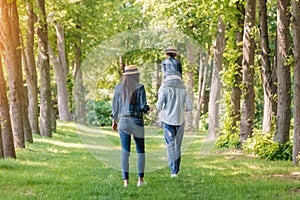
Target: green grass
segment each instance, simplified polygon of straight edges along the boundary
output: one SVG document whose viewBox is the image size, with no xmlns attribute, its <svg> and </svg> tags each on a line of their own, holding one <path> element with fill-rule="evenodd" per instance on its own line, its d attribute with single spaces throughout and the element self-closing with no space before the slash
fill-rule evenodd
<svg viewBox="0 0 300 200">
<path fill-rule="evenodd" d="M 121 177 L 118 148 L 120 143 L 116 132 L 111 132 L 109 127 L 98 129 L 89 129 L 76 126 L 70 123 L 58 122 L 57 133 L 53 133 L 53 138 L 44 138 L 34 135 L 34 144 L 27 144 L 26 149 L 17 151 L 17 160 L 0 160 L 0 199 L 138 199 L 206 199 L 210 200 L 261 199 L 300 199 L 300 168 L 292 166 L 290 161 L 270 161 L 260 160 L 230 149 L 211 149 L 210 144 L 205 142 L 203 134 L 187 136 L 184 140 L 184 153 L 179 177 L 171 180 L 169 170 L 166 164 L 164 140 L 162 136 L 162 131 L 153 127 L 147 128 L 146 132 L 149 136 L 146 140 L 147 162 L 148 170 L 144 176 L 149 185 L 141 188 L 136 188 L 137 173 L 130 174 L 130 184 L 129 188 L 123 188 L 123 183 Z M 132 141 L 132 156 L 131 165 L 135 166 L 134 143 Z M 86 143 L 84 147 L 81 142 Z"/>
</svg>

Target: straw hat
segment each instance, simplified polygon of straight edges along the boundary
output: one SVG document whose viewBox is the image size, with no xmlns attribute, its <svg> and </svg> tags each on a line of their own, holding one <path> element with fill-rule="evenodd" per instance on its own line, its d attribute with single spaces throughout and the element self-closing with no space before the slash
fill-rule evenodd
<svg viewBox="0 0 300 200">
<path fill-rule="evenodd" d="M 137 74 L 140 73 L 137 66 L 135 65 L 128 65 L 130 66 L 125 66 L 123 75 Z"/>
<path fill-rule="evenodd" d="M 171 46 L 167 47 L 167 49 L 165 51 L 165 53 L 173 53 L 178 54 L 177 49 L 175 46 Z"/>
</svg>

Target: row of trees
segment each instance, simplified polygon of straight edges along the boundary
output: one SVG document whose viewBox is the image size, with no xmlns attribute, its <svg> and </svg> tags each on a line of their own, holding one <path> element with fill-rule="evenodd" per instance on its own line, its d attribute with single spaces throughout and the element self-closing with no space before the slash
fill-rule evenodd
<svg viewBox="0 0 300 200">
<path fill-rule="evenodd" d="M 114 61 L 105 65 L 107 77 L 88 77 L 88 79 L 97 81 L 96 88 L 111 90 L 119 80 L 123 65 L 131 63 L 141 64 L 152 61 L 155 63 L 150 74 L 154 74 L 156 87 L 153 87 L 153 79 L 143 79 L 146 83 L 151 103 L 155 103 L 157 89 L 160 85 L 160 62 L 163 58 L 161 50 L 169 45 L 176 45 L 181 49 L 186 83 L 190 88 L 190 94 L 195 100 L 195 111 L 187 114 L 187 127 L 198 131 L 201 126 L 200 120 L 205 117 L 204 113 L 208 110 L 208 137 L 212 140 L 220 139 L 225 146 L 236 146 L 241 145 L 256 132 L 272 136 L 274 143 L 284 144 L 293 140 L 293 164 L 297 163 L 297 156 L 300 150 L 299 93 L 299 19 L 299 2 L 295 0 L 279 0 L 275 1 L 259 0 L 212 0 L 207 2 L 178 0 L 174 1 L 151 0 L 127 1 L 117 0 L 108 2 L 99 0 L 94 1 L 80 0 L 72 2 L 65 0 L 59 2 L 40 0 L 9 1 L 1 0 L 0 39 L 0 87 L 0 117 L 2 140 L 0 148 L 0 157 L 15 157 L 14 147 L 25 148 L 25 141 L 32 142 L 32 133 L 50 137 L 52 130 L 55 130 L 55 118 L 86 124 L 86 102 L 104 99 L 97 90 L 89 90 L 84 86 L 85 78 L 81 66 L 88 53 L 101 42 L 121 32 L 140 29 L 165 29 L 186 34 L 190 38 L 198 43 L 201 48 L 194 48 L 192 44 L 185 43 L 175 36 L 168 37 L 157 44 L 158 48 L 149 50 L 139 49 L 115 57 Z M 139 42 L 147 45 L 147 37 L 141 37 Z M 26 80 L 26 90 L 24 90 L 24 80 Z M 291 118 L 294 122 L 291 127 Z M 6 92 L 9 91 L 9 99 Z"/>
<path fill-rule="evenodd" d="M 77 1 L 71 2 L 67 0 L 58 2 L 54 1 L 36 0 L 13 1 L 1 0 L 0 9 L 0 49 L 1 55 L 0 64 L 1 89 L 0 122 L 1 128 L 0 157 L 16 157 L 15 148 L 25 148 L 25 142 L 33 142 L 32 134 L 39 134 L 46 137 L 52 137 L 52 133 L 56 128 L 56 118 L 66 121 L 74 121 L 82 124 L 86 124 L 86 111 L 84 90 L 82 78 L 81 63 L 86 54 L 100 41 L 110 36 L 129 28 L 132 23 L 124 20 L 136 10 L 126 10 L 126 2 L 120 1 L 111 2 L 95 1 Z M 6 87 L 7 82 L 9 87 Z"/>
</svg>

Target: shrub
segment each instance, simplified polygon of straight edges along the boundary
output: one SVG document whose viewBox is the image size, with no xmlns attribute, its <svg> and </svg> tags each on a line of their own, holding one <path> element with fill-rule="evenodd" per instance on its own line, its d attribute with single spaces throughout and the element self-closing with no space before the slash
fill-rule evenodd
<svg viewBox="0 0 300 200">
<path fill-rule="evenodd" d="M 292 158 L 292 143 L 290 142 L 284 143 L 286 144 L 281 144 L 273 141 L 273 135 L 269 134 L 262 134 L 261 132 L 257 132 L 255 133 L 254 133 L 253 137 L 246 140 L 243 146 L 243 148 L 247 153 L 251 153 L 260 158 L 266 159 L 269 160 L 291 160 Z"/>
<path fill-rule="evenodd" d="M 216 142 L 217 147 L 227 147 L 239 149 L 241 147 L 240 143 L 240 139 L 238 134 L 234 134 L 227 132 L 222 134 L 218 137 L 217 142 L 217 144 Z"/>
<path fill-rule="evenodd" d="M 111 104 L 109 101 L 105 100 L 102 100 L 98 101 L 89 101 L 86 106 L 87 108 L 87 124 L 93 126 L 110 126 L 112 122 L 111 121 L 110 114 L 111 116 Z"/>
</svg>

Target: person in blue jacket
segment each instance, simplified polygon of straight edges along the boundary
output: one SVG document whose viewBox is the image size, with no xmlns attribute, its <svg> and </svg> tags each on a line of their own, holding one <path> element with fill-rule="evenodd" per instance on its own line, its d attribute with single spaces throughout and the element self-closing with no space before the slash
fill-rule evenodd
<svg viewBox="0 0 300 200">
<path fill-rule="evenodd" d="M 139 83 L 139 71 L 136 65 L 125 66 L 125 71 L 123 74 L 123 78 L 120 84 L 115 87 L 113 100 L 112 105 L 112 126 L 113 130 L 117 131 L 118 130 L 120 138 L 122 149 L 121 159 L 122 173 L 122 177 L 124 181 L 124 187 L 127 187 L 129 183 L 129 160 L 131 141 L 131 135 L 133 135 L 138 155 L 138 181 L 137 186 L 139 187 L 148 184 L 144 181 L 145 159 L 145 151 L 144 128 L 144 124 L 143 115 L 147 113 L 151 108 L 147 105 L 145 89 L 143 85 Z"/>
<path fill-rule="evenodd" d="M 177 48 L 174 46 L 170 46 L 165 50 L 165 54 L 169 57 L 165 60 L 163 60 L 161 66 L 164 79 L 168 78 L 169 79 L 173 78 L 182 79 L 182 66 L 181 62 L 175 57 L 178 55 Z"/>
<path fill-rule="evenodd" d="M 159 116 L 158 125 L 162 126 L 164 130 L 164 134 L 167 150 L 168 161 L 171 173 L 171 177 L 177 177 L 180 169 L 181 157 L 181 147 L 184 133 L 185 119 L 185 111 L 191 111 L 193 107 L 192 102 L 189 97 L 184 84 L 182 80 L 182 65 L 180 61 L 175 58 L 177 54 L 177 48 L 173 46 L 169 46 L 165 51 L 168 57 L 169 58 L 162 62 L 162 70 L 164 79 L 163 83 L 159 89 L 158 94 L 158 100 L 156 104 L 156 108 L 160 111 Z"/>
</svg>

